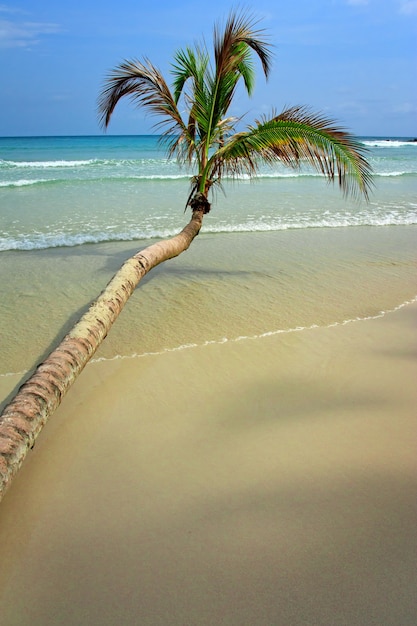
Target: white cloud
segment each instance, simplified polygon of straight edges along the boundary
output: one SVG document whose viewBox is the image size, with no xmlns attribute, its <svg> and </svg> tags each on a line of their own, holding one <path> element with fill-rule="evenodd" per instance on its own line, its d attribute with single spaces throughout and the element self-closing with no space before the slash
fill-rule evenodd
<svg viewBox="0 0 417 626">
<path fill-rule="evenodd" d="M 19 14 L 20 19 L 0 19 L 0 47 L 4 48 L 17 47 L 27 47 L 39 43 L 39 38 L 44 35 L 54 34 L 60 31 L 60 27 L 56 24 L 31 21 L 22 19 L 22 12 L 7 5 L 0 5 L 0 13 L 7 14 L 7 18 L 14 17 Z"/>
<path fill-rule="evenodd" d="M 398 7 L 399 13 L 405 15 L 417 15 L 417 0 L 395 0 L 393 3 L 393 0 L 389 0 L 388 4 Z M 352 6 L 363 6 L 372 5 L 377 9 L 378 3 L 382 0 L 344 0 L 345 4 Z"/>
<path fill-rule="evenodd" d="M 417 112 L 417 105 L 411 102 L 404 102 L 394 106 L 393 109 L 394 113 L 399 114 L 408 115 L 410 114 L 415 115 Z"/>
<path fill-rule="evenodd" d="M 400 13 L 407 15 L 417 15 L 417 0 L 406 0 L 400 2 Z"/>
<path fill-rule="evenodd" d="M 8 13 L 12 13 L 21 12 L 19 9 L 6 5 L 0 4 L 0 12 Z"/>
</svg>

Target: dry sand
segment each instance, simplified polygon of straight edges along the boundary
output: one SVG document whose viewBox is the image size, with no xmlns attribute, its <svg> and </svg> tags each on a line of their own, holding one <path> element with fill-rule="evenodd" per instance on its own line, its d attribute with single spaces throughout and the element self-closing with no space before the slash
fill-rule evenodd
<svg viewBox="0 0 417 626">
<path fill-rule="evenodd" d="M 416 435 L 417 379 L 416 328 L 417 307 L 415 303 L 376 319 L 249 340 L 204 346 L 153 356 L 90 364 L 45 429 L 0 507 L 0 626 L 95 625 L 136 624 L 140 625 L 335 626 L 411 626 L 417 623 L 416 583 L 417 511 Z M 0 379 L 2 395 L 16 382 L 12 376 Z"/>
</svg>

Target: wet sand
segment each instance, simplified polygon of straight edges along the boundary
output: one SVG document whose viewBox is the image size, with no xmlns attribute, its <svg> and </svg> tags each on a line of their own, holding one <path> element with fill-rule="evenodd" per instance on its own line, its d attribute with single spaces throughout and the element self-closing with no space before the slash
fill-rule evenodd
<svg viewBox="0 0 417 626">
<path fill-rule="evenodd" d="M 416 297 L 416 255 L 417 225 L 385 229 L 372 227 L 316 229 L 200 235 L 187 252 L 159 266 L 143 279 L 96 355 L 99 359 L 159 352 L 186 344 L 199 344 L 244 336 L 251 336 L 298 327 L 323 326 L 350 319 L 369 317 L 392 309 Z M 67 333 L 126 260 L 150 242 L 114 242 L 110 243 L 29 251 L 11 251 L 1 253 L 0 275 L 0 374 L 24 372 L 43 360 Z"/>
<path fill-rule="evenodd" d="M 417 622 L 415 554 L 417 546 L 416 456 L 417 356 L 416 349 L 417 303 L 374 319 L 193 348 L 156 355 L 92 363 L 87 367 L 37 441 L 35 447 L 0 506 L 0 601 L 2 626 L 33 626 L 94 624 L 284 626 L 318 625 L 329 626 L 411 626 Z M 16 381 L 12 375 L 0 379 L 2 398 Z"/>
</svg>

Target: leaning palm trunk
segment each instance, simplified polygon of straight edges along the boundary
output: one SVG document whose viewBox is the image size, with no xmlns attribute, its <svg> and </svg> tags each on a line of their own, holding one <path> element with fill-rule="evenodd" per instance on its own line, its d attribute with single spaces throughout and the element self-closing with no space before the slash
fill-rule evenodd
<svg viewBox="0 0 417 626">
<path fill-rule="evenodd" d="M 97 299 L 57 347 L 37 368 L 34 373 L 22 386 L 0 416 L 0 500 L 23 462 L 29 449 L 33 446 L 36 438 L 47 421 L 60 404 L 64 396 L 105 338 L 128 299 L 143 276 L 160 263 L 177 256 L 187 249 L 200 230 L 205 209 L 198 207 L 193 213 L 190 221 L 180 233 L 171 239 L 155 243 L 127 260 Z"/>
<path fill-rule="evenodd" d="M 141 278 L 154 266 L 185 251 L 200 230 L 204 213 L 210 210 L 207 194 L 213 185 L 221 185 L 222 176 L 256 175 L 262 163 L 271 164 L 279 162 L 297 169 L 305 161 L 331 181 L 337 180 L 343 192 L 362 193 L 366 198 L 371 185 L 371 168 L 364 156 L 364 150 L 360 143 L 332 122 L 317 114 L 312 114 L 304 107 L 293 107 L 278 115 L 258 121 L 244 132 L 236 132 L 237 119 L 228 114 L 239 81 L 243 80 L 248 96 L 253 92 L 254 70 L 251 59 L 252 52 L 258 57 L 267 78 L 270 67 L 269 45 L 248 16 L 231 12 L 222 34 L 216 27 L 214 33 L 214 58 L 212 64 L 205 46 L 177 52 L 173 68 L 174 83 L 172 92 L 159 70 L 147 60 L 143 63 L 135 60 L 123 62 L 109 74 L 99 99 L 99 114 L 103 126 L 107 127 L 119 99 L 126 97 L 161 118 L 157 125 L 165 128 L 162 137 L 167 143 L 169 157 L 176 155 L 179 162 L 197 168 L 186 205 L 191 207 L 192 219 L 182 232 L 171 240 L 154 244 L 126 262 L 91 308 L 24 385 L 0 417 L 0 497 L 17 471 L 43 425 L 60 403 L 63 396 L 105 337 L 114 321 Z"/>
</svg>

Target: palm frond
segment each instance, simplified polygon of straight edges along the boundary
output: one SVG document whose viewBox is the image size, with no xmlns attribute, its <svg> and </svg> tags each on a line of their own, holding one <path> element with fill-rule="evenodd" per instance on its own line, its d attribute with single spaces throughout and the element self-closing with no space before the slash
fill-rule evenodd
<svg viewBox="0 0 417 626">
<path fill-rule="evenodd" d="M 167 126 L 164 133 L 169 134 L 173 132 L 183 132 L 185 127 L 184 123 L 176 105 L 174 98 L 161 73 L 149 60 L 145 59 L 144 64 L 136 60 L 125 61 L 111 71 L 106 80 L 98 101 L 99 120 L 102 126 L 107 127 L 113 112 L 120 99 L 127 96 L 136 104 L 147 108 L 152 114 L 162 118 L 154 126 L 158 127 Z"/>
<path fill-rule="evenodd" d="M 226 145 L 218 150 L 212 158 L 212 170 L 214 175 L 218 176 L 220 172 L 239 174 L 245 172 L 252 176 L 257 174 L 260 163 L 272 164 L 278 162 L 293 168 L 298 168 L 306 162 L 325 176 L 331 182 L 337 181 L 344 194 L 355 195 L 361 193 L 367 198 L 372 185 L 372 170 L 365 157 L 366 149 L 359 141 L 332 121 L 319 114 L 311 112 L 308 108 L 297 106 L 288 109 L 270 119 L 264 118 L 246 132 L 240 133 L 230 138 Z"/>
<path fill-rule="evenodd" d="M 172 73 L 174 76 L 173 90 L 175 102 L 178 103 L 180 97 L 183 91 L 184 86 L 190 78 L 192 81 L 192 94 L 195 89 L 200 89 L 204 84 L 204 78 L 209 61 L 209 54 L 198 46 L 194 49 L 188 47 L 184 50 L 178 50 L 174 57 L 174 61 L 172 65 Z"/>
<path fill-rule="evenodd" d="M 159 129 L 169 157 L 175 156 L 180 163 L 195 164 L 198 171 L 192 182 L 192 192 L 207 193 L 212 185 L 220 184 L 224 174 L 256 176 L 262 163 L 280 163 L 297 169 L 307 162 L 330 181 L 337 182 L 345 194 L 362 194 L 367 198 L 372 185 L 372 170 L 366 158 L 366 149 L 358 140 L 331 120 L 302 106 L 288 108 L 279 114 L 274 113 L 257 121 L 244 132 L 235 133 L 237 120 L 229 115 L 229 109 L 241 78 L 249 96 L 253 92 L 255 73 L 254 56 L 258 56 L 267 79 L 271 68 L 271 47 L 255 19 L 245 12 L 231 12 L 223 29 L 217 24 L 214 30 L 214 55 L 212 61 L 205 45 L 177 51 L 172 65 L 173 87 L 172 92 L 157 68 L 146 58 L 143 63 L 136 60 L 124 61 L 109 74 L 99 97 L 99 112 L 101 124 L 106 127 L 119 100 L 126 96 L 139 106 L 143 106 L 152 114 L 158 117 L 155 127 Z"/>
<path fill-rule="evenodd" d="M 247 50 L 249 49 L 256 53 L 261 62 L 265 76 L 269 76 L 271 64 L 271 47 L 264 37 L 264 31 L 260 29 L 256 30 L 257 21 L 251 16 L 243 12 L 240 13 L 232 12 L 227 21 L 224 29 L 216 25 L 214 31 L 214 51 L 216 67 L 216 75 L 219 77 L 230 72 L 235 72 L 237 67 L 247 58 Z M 248 89 L 249 95 L 252 91 Z"/>
<path fill-rule="evenodd" d="M 213 74 L 207 77 L 207 82 L 210 95 L 210 107 L 208 119 L 208 132 L 217 125 L 220 119 L 226 115 L 232 101 L 239 79 L 243 79 L 248 95 L 253 91 L 255 75 L 251 52 L 255 52 L 259 56 L 266 78 L 270 73 L 271 55 L 270 46 L 263 36 L 263 31 L 255 29 L 256 23 L 253 17 L 243 12 L 237 13 L 233 12 L 229 17 L 223 30 L 218 24 L 214 29 L 214 54 L 215 66 Z"/>
</svg>

